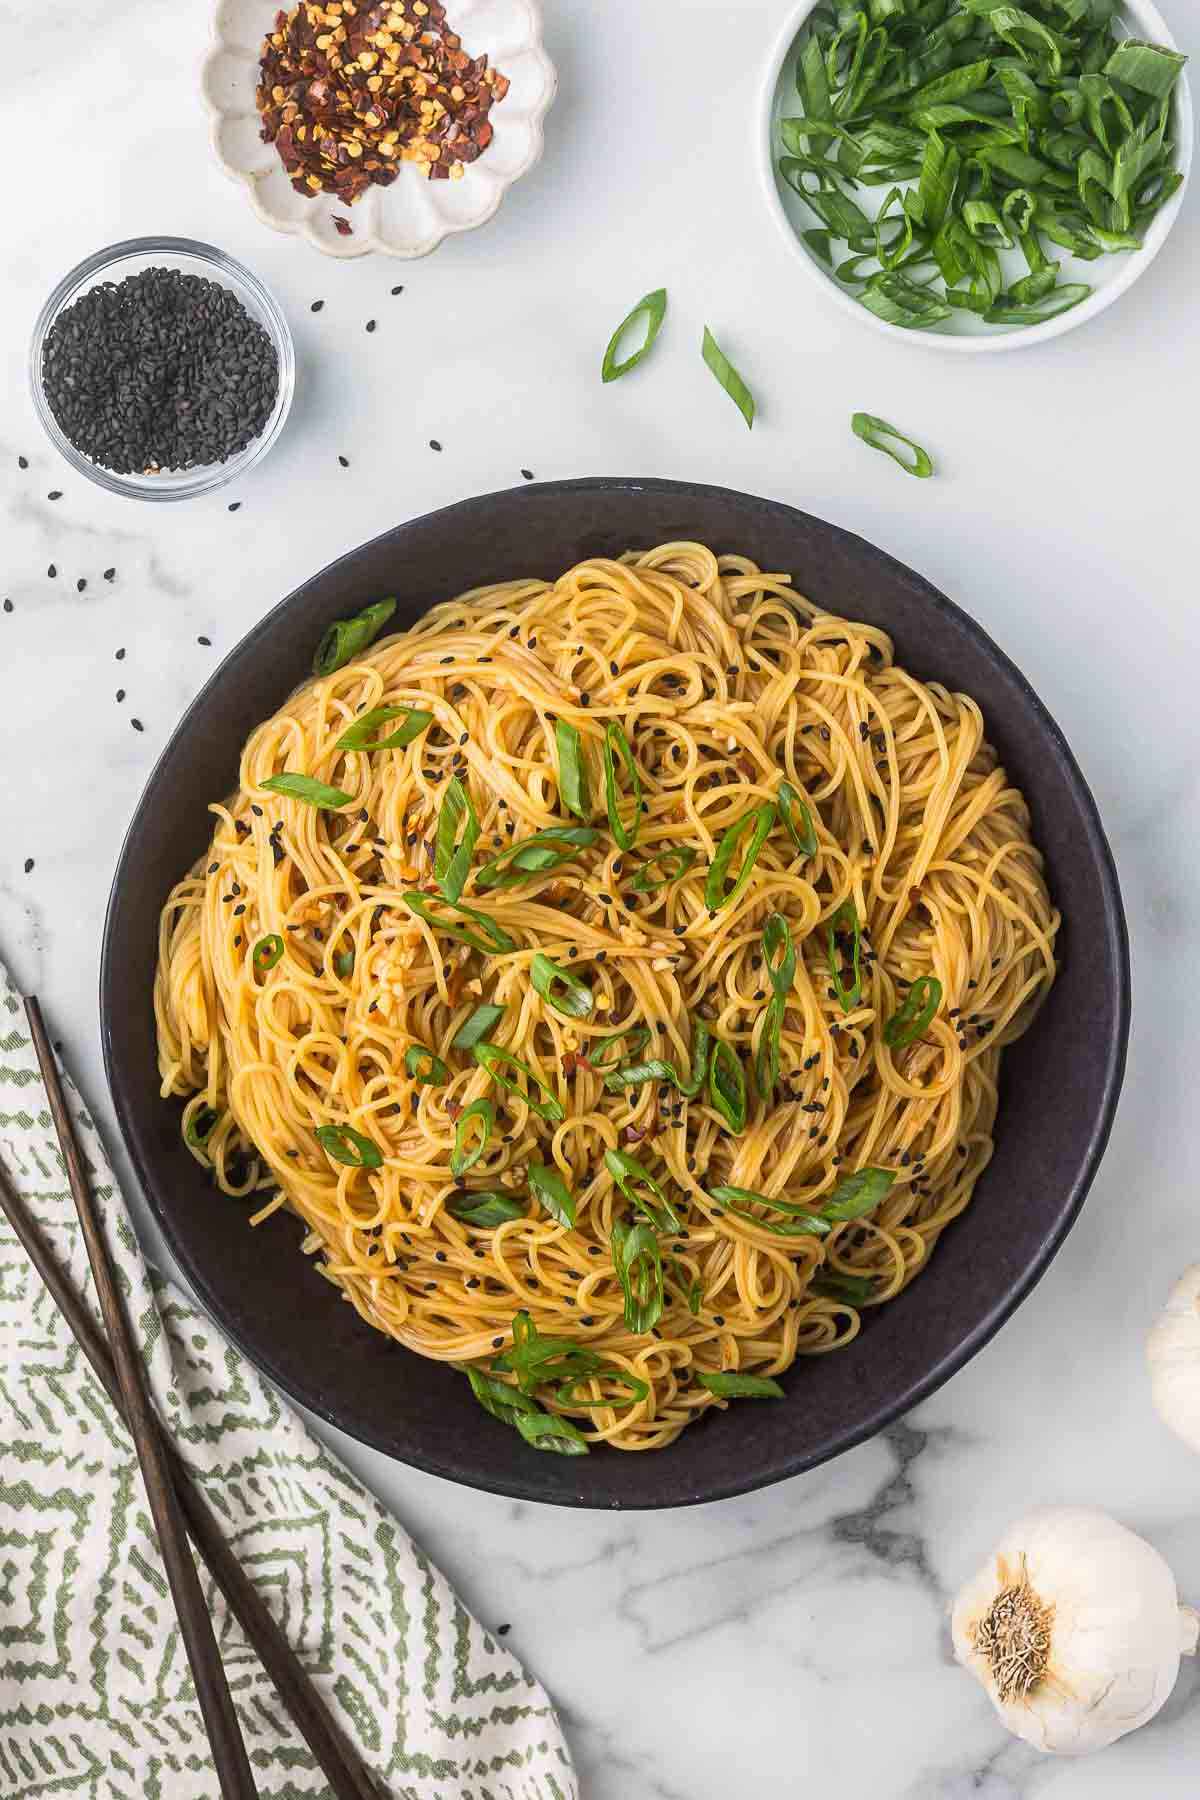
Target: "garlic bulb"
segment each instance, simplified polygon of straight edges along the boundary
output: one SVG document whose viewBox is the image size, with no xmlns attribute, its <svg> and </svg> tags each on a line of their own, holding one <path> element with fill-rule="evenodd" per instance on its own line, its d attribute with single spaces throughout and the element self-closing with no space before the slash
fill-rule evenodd
<svg viewBox="0 0 1200 1800">
<path fill-rule="evenodd" d="M 953 1608 L 952 1629 L 956 1656 L 983 1684 L 1008 1728 L 1042 1751 L 1079 1755 L 1105 1746 L 1149 1720 L 1165 1702 L 1176 1682 L 1181 1654 L 1195 1652 L 1200 1621 L 1193 1610 L 1180 1605 L 1171 1569 L 1151 1545 L 1097 1509 L 1067 1507 L 1036 1510 L 1012 1525 L 980 1572 L 961 1591 Z"/>
<path fill-rule="evenodd" d="M 1153 1402 L 1164 1423 L 1194 1451 L 1200 1452 L 1200 1264 L 1190 1266 L 1173 1288 L 1164 1309 L 1148 1336 L 1145 1355 L 1151 1376 Z"/>
</svg>

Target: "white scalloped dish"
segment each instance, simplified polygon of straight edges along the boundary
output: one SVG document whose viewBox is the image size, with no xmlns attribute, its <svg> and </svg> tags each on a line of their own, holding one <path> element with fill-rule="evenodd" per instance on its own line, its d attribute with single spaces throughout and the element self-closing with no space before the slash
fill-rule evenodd
<svg viewBox="0 0 1200 1800">
<path fill-rule="evenodd" d="M 375 251 L 405 259 L 430 254 L 449 234 L 472 229 L 493 217 L 507 188 L 537 163 L 543 149 L 543 121 L 556 93 L 556 75 L 541 43 L 541 17 L 537 0 L 446 0 L 449 25 L 462 36 L 464 50 L 477 57 L 482 53 L 511 83 L 508 93 L 490 111 L 494 139 L 458 181 L 430 181 L 405 162 L 392 186 L 371 186 L 353 206 L 326 192 L 308 198 L 294 190 L 274 144 L 262 142 L 255 97 L 262 44 L 280 9 L 281 0 L 218 0 L 213 23 L 214 46 L 204 64 L 201 90 L 212 117 L 211 133 L 214 150 L 227 176 L 245 185 L 256 214 L 273 229 L 303 237 L 323 254 L 347 259 Z M 351 235 L 340 234 L 334 215 L 351 221 Z"/>
</svg>

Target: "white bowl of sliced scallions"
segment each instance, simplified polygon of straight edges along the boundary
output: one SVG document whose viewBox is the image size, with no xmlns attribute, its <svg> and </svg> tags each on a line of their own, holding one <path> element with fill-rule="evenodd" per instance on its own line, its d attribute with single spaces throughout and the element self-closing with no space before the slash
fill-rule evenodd
<svg viewBox="0 0 1200 1800">
<path fill-rule="evenodd" d="M 1182 205 L 1192 159 L 1194 114 L 1182 56 L 1151 0 L 884 0 L 802 0 L 791 11 L 770 61 L 759 124 L 760 152 L 769 204 L 801 264 L 838 304 L 880 330 L 935 349 L 974 352 L 1013 349 L 1059 335 L 1103 311 L 1137 280 L 1161 249 Z"/>
</svg>

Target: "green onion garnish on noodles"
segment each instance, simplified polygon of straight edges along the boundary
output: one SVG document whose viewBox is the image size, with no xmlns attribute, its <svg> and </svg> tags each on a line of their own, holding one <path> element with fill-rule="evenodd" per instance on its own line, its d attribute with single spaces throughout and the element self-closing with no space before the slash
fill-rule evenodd
<svg viewBox="0 0 1200 1800">
<path fill-rule="evenodd" d="M 471 1366 L 466 1372 L 476 1399 L 496 1418 L 518 1430 L 525 1440 L 537 1449 L 570 1456 L 588 1455 L 588 1444 L 571 1420 L 544 1412 L 517 1390 Z"/>
<path fill-rule="evenodd" d="M 630 372 L 648 355 L 653 346 L 663 322 L 667 308 L 667 289 L 661 288 L 645 295 L 618 325 L 607 346 L 602 363 L 602 381 L 608 383 Z M 621 339 L 643 316 L 646 321 L 645 338 L 639 347 L 622 361 L 616 360 Z"/>
<path fill-rule="evenodd" d="M 854 1276 L 831 1270 L 820 1273 L 810 1284 L 810 1291 L 817 1296 L 855 1306 L 863 1306 L 876 1296 L 878 1289 L 874 1278 Z"/>
<path fill-rule="evenodd" d="M 933 475 L 935 466 L 931 457 L 923 447 L 881 418 L 857 411 L 852 417 L 852 428 L 855 434 L 870 447 L 886 454 L 908 474 L 920 478 L 927 478 Z M 911 459 L 893 447 L 893 443 L 904 446 L 912 453 Z"/>
<path fill-rule="evenodd" d="M 820 1204 L 823 1218 L 835 1223 L 855 1220 L 874 1210 L 887 1195 L 895 1181 L 895 1171 L 874 1167 L 868 1167 L 851 1174 L 842 1180 L 830 1196 Z"/>
<path fill-rule="evenodd" d="M 550 1123 L 561 1123 L 565 1116 L 565 1110 L 546 1083 L 523 1060 L 498 1046 L 480 1042 L 474 1046 L 473 1053 L 479 1064 L 498 1085 L 520 1098 L 535 1115 Z M 524 1088 L 517 1077 L 524 1077 Z"/>
<path fill-rule="evenodd" d="M 402 749 L 411 744 L 432 722 L 433 714 L 414 708 L 396 706 L 375 708 L 359 716 L 337 741 L 335 748 L 339 750 L 360 752 Z M 405 722 L 398 731 L 381 738 L 372 735 L 381 727 L 401 717 Z"/>
<path fill-rule="evenodd" d="M 220 1115 L 214 1108 L 202 1106 L 189 1116 L 183 1130 L 184 1142 L 194 1149 L 204 1149 L 218 1124 Z"/>
<path fill-rule="evenodd" d="M 568 811 L 583 819 L 590 817 L 590 785 L 581 734 L 576 727 L 566 720 L 559 719 L 556 724 L 556 745 L 558 757 L 558 785 L 561 798 Z"/>
<path fill-rule="evenodd" d="M 610 721 L 606 726 L 603 749 L 607 812 L 613 837 L 624 852 L 632 849 L 640 828 L 643 806 L 642 784 L 636 760 L 624 728 L 616 721 Z M 616 763 L 618 757 L 623 765 L 633 796 L 633 810 L 629 825 L 625 825 L 620 816 Z"/>
<path fill-rule="evenodd" d="M 708 1086 L 710 1103 L 733 1134 L 739 1135 L 745 1130 L 747 1119 L 747 1095 L 745 1075 L 738 1054 L 730 1044 L 722 1040 L 714 1040 L 710 1057 Z"/>
<path fill-rule="evenodd" d="M 859 1003 L 862 993 L 861 945 L 862 926 L 853 902 L 847 899 L 838 908 L 827 924 L 827 948 L 831 979 L 836 997 L 844 1013 L 850 1013 Z M 849 941 L 850 981 L 846 979 L 843 943 Z"/>
<path fill-rule="evenodd" d="M 347 1125 L 324 1125 L 316 1128 L 314 1134 L 321 1146 L 332 1160 L 345 1166 L 372 1169 L 382 1166 L 384 1156 L 375 1142 Z"/>
<path fill-rule="evenodd" d="M 753 1191 L 734 1186 L 719 1186 L 709 1190 L 710 1197 L 723 1207 L 763 1229 L 776 1235 L 797 1236 L 826 1236 L 832 1227 L 821 1214 L 777 1197 L 769 1197 Z M 761 1219 L 749 1209 L 753 1206 L 761 1206 L 781 1214 L 790 1222 L 785 1226 Z"/>
<path fill-rule="evenodd" d="M 923 1036 L 937 1012 L 942 1000 L 943 990 L 941 982 L 935 977 L 923 976 L 914 981 L 902 1005 L 887 1021 L 883 1035 L 885 1044 L 892 1049 L 904 1049 Z"/>
<path fill-rule="evenodd" d="M 660 1232 L 677 1232 L 683 1227 L 680 1218 L 657 1179 L 638 1161 L 626 1152 L 619 1149 L 610 1149 L 605 1152 L 605 1166 L 624 1197 Z"/>
<path fill-rule="evenodd" d="M 456 1032 L 450 1043 L 452 1049 L 465 1050 L 472 1049 L 475 1044 L 488 1037 L 494 1027 L 503 1017 L 504 1007 L 486 1002 L 477 1006 Z"/>
<path fill-rule="evenodd" d="M 655 1231 L 648 1225 L 617 1220 L 612 1227 L 611 1242 L 614 1267 L 623 1293 L 625 1322 L 632 1333 L 643 1334 L 651 1332 L 661 1317 L 665 1302 L 662 1256 Z"/>
<path fill-rule="evenodd" d="M 612 1092 L 638 1087 L 655 1080 L 665 1080 L 677 1085 L 678 1077 L 673 1064 L 662 1059 L 652 1059 L 644 1062 L 630 1064 L 607 1074 L 604 1081 L 605 1089 Z"/>
<path fill-rule="evenodd" d="M 707 1076 L 710 1054 L 711 1032 L 707 1021 L 697 1015 L 692 1018 L 691 1073 L 686 1083 L 676 1074 L 675 1081 L 679 1091 L 684 1097 L 695 1098 L 700 1094 Z"/>
<path fill-rule="evenodd" d="M 568 1188 L 557 1170 L 541 1164 L 533 1164 L 529 1166 L 528 1176 L 530 1191 L 546 1212 L 560 1224 L 569 1228 L 575 1228 L 577 1215 L 575 1198 Z"/>
<path fill-rule="evenodd" d="M 351 804 L 354 796 L 338 788 L 303 774 L 295 773 L 282 773 L 265 779 L 260 785 L 263 789 L 323 809 L 336 810 Z"/>
<path fill-rule="evenodd" d="M 369 646 L 396 610 L 396 599 L 387 599 L 367 607 L 363 612 L 350 618 L 333 622 L 320 641 L 313 663 L 313 673 L 317 676 L 327 676 L 351 661 Z"/>
<path fill-rule="evenodd" d="M 818 842 L 809 806 L 792 784 L 785 780 L 780 787 L 777 799 L 778 811 L 786 829 L 802 856 L 811 857 L 817 853 Z"/>
<path fill-rule="evenodd" d="M 461 1222 L 479 1229 L 490 1229 L 526 1216 L 524 1204 L 506 1193 L 490 1190 L 477 1190 L 454 1195 L 447 1204 L 450 1214 Z"/>
<path fill-rule="evenodd" d="M 401 897 L 408 909 L 436 931 L 487 955 L 514 950 L 517 944 L 489 915 L 463 904 L 451 902 L 418 890 L 405 891 Z M 443 917 L 434 911 L 434 907 L 446 907 L 452 914 L 471 919 L 479 928 L 478 932 Z"/>
<path fill-rule="evenodd" d="M 797 957 L 787 921 L 779 912 L 772 912 L 765 923 L 762 936 L 763 956 L 768 975 L 776 997 L 785 1002 L 791 993 L 797 964 Z"/>
<path fill-rule="evenodd" d="M 480 1098 L 468 1105 L 460 1114 L 456 1122 L 454 1143 L 450 1161 L 450 1171 L 455 1178 L 459 1178 L 469 1171 L 484 1153 L 496 1122 L 495 1107 L 485 1098 Z M 476 1140 L 473 1145 L 470 1140 L 473 1136 Z M 522 1209 L 517 1209 L 519 1217 Z"/>
<path fill-rule="evenodd" d="M 772 801 L 745 815 L 726 831 L 717 846 L 706 880 L 704 892 L 705 905 L 713 913 L 737 901 L 747 884 L 756 861 L 777 817 L 777 808 Z M 725 892 L 725 884 L 731 863 L 748 828 L 751 834 L 741 867 L 731 888 Z"/>
<path fill-rule="evenodd" d="M 770 1099 L 779 1081 L 781 1054 L 781 1035 L 784 1004 L 777 994 L 772 996 L 764 1012 L 754 1052 L 754 1080 L 759 1097 L 765 1101 Z"/>
<path fill-rule="evenodd" d="M 641 893 L 653 893 L 672 885 L 683 877 L 695 862 L 698 852 L 694 846 L 660 848 L 647 854 L 633 878 L 631 885 L 634 891 Z M 650 871 L 656 867 L 663 869 L 665 873 L 659 878 L 653 879 Z"/>
<path fill-rule="evenodd" d="M 482 890 L 515 886 L 535 875 L 554 870 L 576 859 L 580 850 L 592 846 L 600 836 L 599 831 L 588 827 L 549 827 L 508 846 L 494 858 L 475 872 L 475 887 Z"/>
<path fill-rule="evenodd" d="M 628 1055 L 633 1056 L 649 1042 L 652 1034 L 649 1028 L 640 1026 L 626 1028 L 602 1039 L 587 1052 L 587 1060 L 594 1070 L 606 1070 L 616 1059 L 620 1046 L 624 1044 Z"/>
<path fill-rule="evenodd" d="M 731 1371 L 729 1372 L 697 1373 L 697 1381 L 716 1396 L 727 1399 L 744 1397 L 753 1398 L 785 1398 L 785 1391 L 777 1381 L 771 1378 Z"/>
<path fill-rule="evenodd" d="M 555 1400 L 564 1405 L 592 1409 L 608 1407 L 621 1410 L 645 1400 L 649 1394 L 649 1385 L 624 1370 L 604 1364 L 597 1352 L 568 1340 L 542 1337 L 528 1312 L 521 1310 L 513 1320 L 513 1347 L 493 1361 L 492 1370 L 515 1374 L 519 1394 L 531 1397 L 540 1386 L 555 1386 Z M 630 1390 L 630 1398 L 618 1400 L 608 1397 L 586 1400 L 576 1397 L 574 1390 L 582 1381 L 614 1381 Z"/>
<path fill-rule="evenodd" d="M 352 950 L 337 953 L 334 958 L 334 971 L 340 978 L 345 979 L 353 974 L 356 961 L 356 952 Z"/>
<path fill-rule="evenodd" d="M 284 940 L 277 934 L 271 934 L 258 942 L 253 949 L 252 958 L 254 968 L 260 972 L 265 972 L 275 967 L 284 955 Z"/>
<path fill-rule="evenodd" d="M 556 1012 L 569 1018 L 582 1018 L 591 1014 L 594 1004 L 594 997 L 589 984 L 540 952 L 533 957 L 530 967 L 532 985 L 541 998 Z"/>
<path fill-rule="evenodd" d="M 705 326 L 702 344 L 702 356 L 705 363 L 719 384 L 735 403 L 749 429 L 753 427 L 756 411 L 754 397 L 739 373 L 723 352 L 707 326 Z"/>
<path fill-rule="evenodd" d="M 440 807 L 435 845 L 434 874 L 445 898 L 452 903 L 459 900 L 470 870 L 471 857 L 480 832 L 478 817 L 467 790 L 456 776 L 448 782 Z"/>
<path fill-rule="evenodd" d="M 627 1371 L 612 1367 L 601 1367 L 594 1371 L 573 1375 L 555 1389 L 554 1397 L 560 1405 L 591 1409 L 610 1408 L 615 1411 L 625 1410 L 647 1399 L 650 1391 L 649 1384 Z M 581 1399 L 573 1391 L 583 1381 L 592 1379 L 614 1382 L 629 1389 L 629 1398 L 617 1400 L 608 1395 L 597 1399 Z"/>
</svg>

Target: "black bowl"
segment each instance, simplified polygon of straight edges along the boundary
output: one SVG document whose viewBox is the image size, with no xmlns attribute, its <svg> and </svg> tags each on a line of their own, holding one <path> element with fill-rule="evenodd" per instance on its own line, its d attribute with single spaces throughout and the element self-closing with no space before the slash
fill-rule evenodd
<svg viewBox="0 0 1200 1800">
<path fill-rule="evenodd" d="M 336 562 L 289 597 L 241 641 L 190 708 L 152 773 L 122 849 L 106 923 L 100 995 L 106 1069 L 131 1159 L 172 1249 L 202 1302 L 241 1349 L 286 1392 L 347 1432 L 430 1473 L 523 1499 L 606 1508 L 676 1506 L 730 1496 L 808 1469 L 872 1435 L 936 1389 L 988 1340 L 1041 1276 L 1077 1215 L 1107 1140 L 1124 1069 L 1129 1013 L 1128 946 L 1117 878 L 1094 803 L 1062 735 L 1021 675 L 975 623 L 921 578 L 854 535 L 777 503 L 690 483 L 598 479 L 521 488 L 464 502 L 387 533 Z M 160 907 L 171 886 L 202 852 L 211 829 L 205 804 L 235 787 L 241 743 L 309 673 L 312 650 L 328 623 L 388 593 L 401 595 L 396 625 L 413 623 L 430 604 L 470 587 L 530 573 L 553 578 L 582 558 L 682 539 L 750 555 L 764 568 L 791 573 L 800 592 L 832 611 L 886 628 L 909 670 L 975 696 L 1004 763 L 1028 797 L 1052 892 L 1063 913 L 1062 973 L 1034 1029 L 1005 1055 L 996 1152 L 964 1217 L 951 1227 L 916 1283 L 870 1318 L 856 1342 L 831 1356 L 803 1360 L 788 1374 L 784 1402 L 735 1404 L 653 1455 L 603 1451 L 575 1460 L 538 1453 L 478 1407 L 461 1375 L 403 1350 L 366 1326 L 298 1252 L 299 1225 L 280 1212 L 251 1232 L 242 1206 L 216 1192 L 179 1140 L 178 1108 L 159 1101 L 151 989 Z"/>
</svg>

